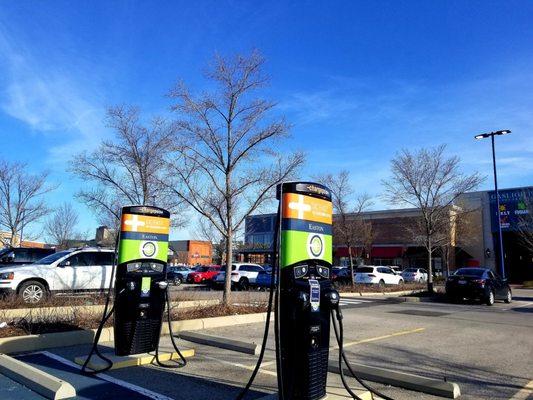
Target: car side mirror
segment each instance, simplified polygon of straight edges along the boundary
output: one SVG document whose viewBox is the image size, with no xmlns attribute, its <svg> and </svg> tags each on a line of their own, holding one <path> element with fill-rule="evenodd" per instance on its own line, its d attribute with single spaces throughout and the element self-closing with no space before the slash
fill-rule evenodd
<svg viewBox="0 0 533 400">
<path fill-rule="evenodd" d="M 62 267 L 70 266 L 71 264 L 72 263 L 68 260 L 67 260 L 63 262 L 62 262 L 57 266 Z"/>
</svg>

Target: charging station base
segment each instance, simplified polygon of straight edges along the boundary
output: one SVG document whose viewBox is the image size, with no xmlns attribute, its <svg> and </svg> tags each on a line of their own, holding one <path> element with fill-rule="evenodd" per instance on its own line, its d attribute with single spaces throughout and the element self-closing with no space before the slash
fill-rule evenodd
<svg viewBox="0 0 533 400">
<path fill-rule="evenodd" d="M 353 399 L 343 388 L 329 387 L 327 389 L 327 395 L 320 400 L 342 400 Z M 363 400 L 373 400 L 372 394 L 368 391 L 354 390 L 355 393 Z M 260 398 L 257 400 L 278 400 L 278 394 L 274 393 Z"/>
<path fill-rule="evenodd" d="M 156 362 L 154 353 L 145 353 L 126 356 L 116 356 L 113 351 L 108 353 L 101 353 L 106 357 L 112 361 L 113 365 L 111 369 L 118 369 L 128 367 L 152 364 L 157 365 Z M 107 366 L 106 362 L 95 355 L 94 354 L 87 367 L 93 370 L 98 370 Z M 181 360 L 177 352 L 171 352 L 159 351 L 159 360 L 163 362 L 171 360 Z M 191 348 L 180 348 L 181 353 L 185 358 L 189 358 L 195 356 L 195 350 Z M 88 355 L 76 357 L 74 360 L 78 365 L 83 365 Z"/>
</svg>

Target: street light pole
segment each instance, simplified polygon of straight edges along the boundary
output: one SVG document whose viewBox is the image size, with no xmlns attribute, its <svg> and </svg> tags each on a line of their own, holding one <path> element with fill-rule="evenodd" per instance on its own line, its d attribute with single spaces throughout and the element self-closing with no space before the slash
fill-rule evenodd
<svg viewBox="0 0 533 400">
<path fill-rule="evenodd" d="M 501 227 L 501 220 L 500 203 L 497 180 L 496 158 L 495 153 L 495 141 L 494 137 L 497 135 L 504 135 L 512 132 L 509 130 L 501 130 L 498 131 L 476 135 L 474 139 L 481 139 L 486 138 L 490 136 L 491 138 L 492 149 L 493 167 L 495 190 L 497 213 L 498 237 L 499 242 L 500 264 L 502 278 L 506 279 L 504 258 L 503 239 Z"/>
</svg>

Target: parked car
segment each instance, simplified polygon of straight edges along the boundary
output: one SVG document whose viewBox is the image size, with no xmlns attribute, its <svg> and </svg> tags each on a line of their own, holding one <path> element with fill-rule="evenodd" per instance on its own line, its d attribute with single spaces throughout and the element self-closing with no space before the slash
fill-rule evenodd
<svg viewBox="0 0 533 400">
<path fill-rule="evenodd" d="M 501 278 L 491 270 L 487 268 L 461 268 L 455 271 L 453 275 L 449 276 L 446 282 L 446 295 L 453 301 L 457 301 L 465 298 L 474 300 L 478 299 L 484 302 L 488 305 L 493 305 L 496 300 L 503 300 L 507 303 L 512 302 L 512 294 L 511 289 L 506 280 Z"/>
<path fill-rule="evenodd" d="M 34 263 L 20 266 L 9 266 L 0 268 L 0 292 L 4 294 L 17 294 L 25 303 L 39 303 L 52 294 L 71 291 L 100 291 L 109 288 L 113 263 L 114 251 L 109 249 L 93 248 L 83 248 L 62 251 L 48 255 Z"/>
<path fill-rule="evenodd" d="M 18 248 L 7 248 L 0 250 L 0 267 L 9 266 L 28 264 L 33 263 L 43 258 L 48 255 L 55 253 L 55 249 L 43 248 L 26 248 L 20 247 Z"/>
<path fill-rule="evenodd" d="M 405 282 L 418 282 L 420 283 L 427 282 L 428 278 L 428 274 L 426 270 L 421 268 L 408 268 L 401 272 L 401 275 Z"/>
<path fill-rule="evenodd" d="M 179 285 L 182 283 L 187 281 L 188 276 L 193 270 L 185 266 L 181 266 L 169 266 L 167 270 L 167 281 L 175 285 Z"/>
<path fill-rule="evenodd" d="M 351 269 L 348 267 L 337 267 L 333 266 L 331 270 L 331 279 L 333 282 L 342 283 L 347 283 L 351 282 L 350 273 Z"/>
<path fill-rule="evenodd" d="M 247 290 L 250 286 L 256 284 L 256 279 L 259 273 L 265 270 L 259 264 L 243 263 L 233 263 L 232 266 L 231 278 L 232 286 L 242 290 Z M 220 287 L 224 285 L 225 279 L 225 267 L 223 267 L 220 273 L 216 277 L 213 281 L 213 287 Z"/>
<path fill-rule="evenodd" d="M 365 266 L 361 267 L 358 267 L 355 272 L 355 283 L 386 285 L 384 284 L 400 284 L 404 282 L 403 278 L 399 275 L 394 272 L 390 267 L 382 266 Z"/>
<path fill-rule="evenodd" d="M 213 265 L 211 266 L 202 266 L 197 268 L 193 271 L 188 274 L 186 281 L 189 283 L 203 283 L 211 281 L 220 271 L 222 267 Z"/>
<path fill-rule="evenodd" d="M 255 283 L 255 284 L 252 285 L 259 290 L 270 289 L 272 280 L 272 272 L 270 271 L 265 271 L 267 270 L 258 272 Z"/>
</svg>

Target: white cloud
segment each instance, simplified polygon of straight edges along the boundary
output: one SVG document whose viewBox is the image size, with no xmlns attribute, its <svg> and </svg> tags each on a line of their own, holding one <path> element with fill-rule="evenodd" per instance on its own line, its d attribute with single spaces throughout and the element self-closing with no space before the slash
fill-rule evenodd
<svg viewBox="0 0 533 400">
<path fill-rule="evenodd" d="M 5 32 L 0 24 L 0 51 L 4 56 L 4 61 L 0 66 L 3 71 L 4 90 L 0 94 L 0 108 L 7 114 L 27 124 L 35 134 L 46 134 L 56 144 L 48 148 L 48 162 L 65 161 L 65 154 L 71 155 L 83 149 L 93 147 L 105 133 L 102 121 L 104 114 L 104 108 L 97 89 L 82 81 L 83 77 L 75 71 L 64 66 L 50 65 L 44 60 L 35 59 L 28 50 Z"/>
</svg>

